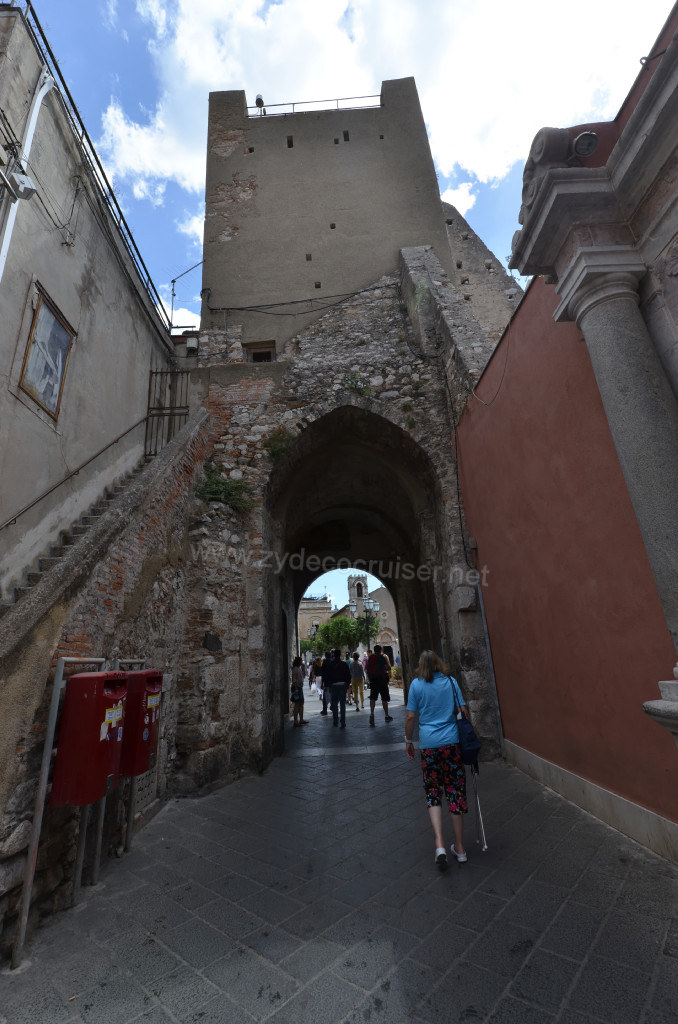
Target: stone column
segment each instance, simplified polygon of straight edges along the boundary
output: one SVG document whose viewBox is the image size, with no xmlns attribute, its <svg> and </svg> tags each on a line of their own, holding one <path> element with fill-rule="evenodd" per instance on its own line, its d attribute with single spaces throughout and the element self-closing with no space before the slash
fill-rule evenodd
<svg viewBox="0 0 678 1024">
<path fill-rule="evenodd" d="M 600 275 L 580 286 L 569 300 L 569 312 L 584 335 L 611 432 L 651 565 L 670 632 L 678 650 L 678 405 L 638 307 L 637 274 L 625 272 Z"/>
</svg>

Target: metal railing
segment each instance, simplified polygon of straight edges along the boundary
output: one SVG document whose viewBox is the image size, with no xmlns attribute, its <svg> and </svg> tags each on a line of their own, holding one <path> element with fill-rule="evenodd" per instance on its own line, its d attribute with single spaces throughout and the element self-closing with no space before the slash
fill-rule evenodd
<svg viewBox="0 0 678 1024">
<path fill-rule="evenodd" d="M 279 116 L 283 114 L 299 112 L 298 108 L 305 107 L 309 112 L 335 109 L 340 110 L 375 108 L 381 105 L 381 98 L 379 94 L 373 95 L 321 100 L 303 101 L 257 106 L 247 106 L 248 116 Z M 377 103 L 359 102 L 357 101 L 377 100 Z M 343 107 L 339 104 L 350 104 Z"/>
<path fill-rule="evenodd" d="M 100 198 L 110 214 L 118 231 L 121 240 L 135 268 L 141 283 L 164 326 L 169 330 L 171 325 L 159 294 L 135 242 L 102 164 L 98 156 L 49 44 L 30 0 L 26 0 L 26 5 L 23 14 L 28 31 L 41 59 L 58 85 L 58 92 L 78 145 L 84 163 L 89 171 Z"/>
<path fill-rule="evenodd" d="M 0 524 L 0 531 L 11 525 L 15 525 L 19 517 L 31 509 L 69 480 L 76 476 L 86 467 L 101 455 L 146 421 L 146 417 L 143 417 L 122 433 L 115 438 L 80 465 L 30 502 L 17 511 L 17 512 Z"/>
<path fill-rule="evenodd" d="M 148 412 L 146 421 L 145 452 L 146 457 L 156 455 L 187 422 L 189 412 L 188 389 L 191 371 L 158 370 L 150 372 L 149 381 Z"/>
</svg>

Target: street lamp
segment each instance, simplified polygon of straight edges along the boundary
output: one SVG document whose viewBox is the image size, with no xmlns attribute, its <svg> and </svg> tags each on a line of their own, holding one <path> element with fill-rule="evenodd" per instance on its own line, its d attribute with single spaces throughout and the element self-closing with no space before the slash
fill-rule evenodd
<svg viewBox="0 0 678 1024">
<path fill-rule="evenodd" d="M 307 634 L 310 641 L 314 641 L 318 628 L 319 623 L 313 623 L 310 628 L 307 629 Z"/>
<path fill-rule="evenodd" d="M 366 650 L 369 650 L 370 638 L 370 627 L 380 609 L 380 603 L 366 596 L 362 602 L 365 616 L 366 638 Z M 357 607 L 357 603 L 354 599 L 349 602 L 349 610 L 353 618 L 356 617 Z"/>
</svg>

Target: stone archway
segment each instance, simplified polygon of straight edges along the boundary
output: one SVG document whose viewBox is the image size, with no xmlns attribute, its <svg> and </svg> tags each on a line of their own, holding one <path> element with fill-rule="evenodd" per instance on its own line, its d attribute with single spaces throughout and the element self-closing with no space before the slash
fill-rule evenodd
<svg viewBox="0 0 678 1024">
<path fill-rule="evenodd" d="M 316 420 L 297 437 L 284 462 L 270 477 L 265 498 L 264 546 L 274 553 L 273 562 L 278 570 L 270 573 L 267 651 L 280 649 L 280 638 L 274 634 L 281 617 L 273 609 L 284 609 L 290 626 L 289 647 L 296 648 L 296 612 L 303 592 L 321 573 L 341 566 L 366 571 L 379 578 L 392 594 L 400 630 L 400 649 L 406 675 L 412 673 L 421 647 L 435 647 L 459 673 L 461 640 L 450 600 L 452 553 L 459 541 L 453 534 L 454 509 L 450 509 L 450 495 L 444 493 L 444 475 L 421 443 L 395 423 L 355 402 L 334 409 Z M 286 701 L 287 681 L 283 672 L 280 682 L 281 701 Z"/>
</svg>

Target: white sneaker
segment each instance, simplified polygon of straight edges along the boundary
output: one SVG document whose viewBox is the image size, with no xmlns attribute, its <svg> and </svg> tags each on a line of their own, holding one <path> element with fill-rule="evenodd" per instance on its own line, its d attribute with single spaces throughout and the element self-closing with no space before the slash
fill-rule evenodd
<svg viewBox="0 0 678 1024">
<path fill-rule="evenodd" d="M 461 863 L 467 862 L 467 853 L 457 853 L 453 843 L 450 848 L 451 852 L 458 862 Z"/>
<path fill-rule="evenodd" d="M 435 862 L 439 870 L 443 871 L 447 869 L 448 864 L 446 851 L 444 847 L 442 848 L 437 848 L 435 852 Z"/>
</svg>

